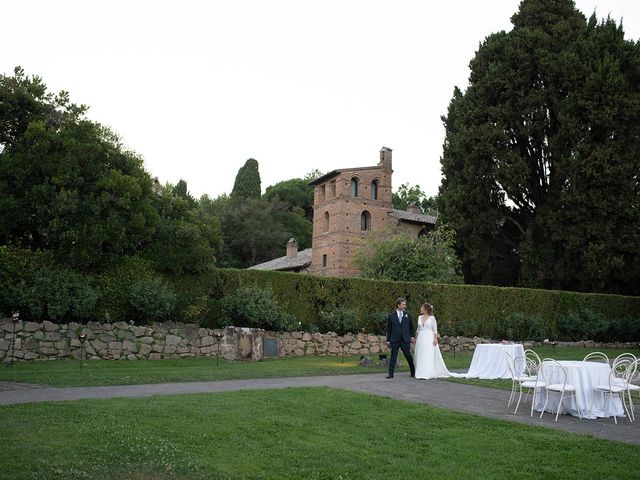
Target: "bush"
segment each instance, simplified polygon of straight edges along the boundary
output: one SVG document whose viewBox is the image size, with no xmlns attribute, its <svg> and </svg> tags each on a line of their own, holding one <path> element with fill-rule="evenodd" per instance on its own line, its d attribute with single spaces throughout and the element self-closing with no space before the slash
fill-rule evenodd
<svg viewBox="0 0 640 480">
<path fill-rule="evenodd" d="M 494 335 L 496 339 L 517 340 L 527 340 L 542 341 L 548 337 L 548 330 L 543 320 L 536 316 L 519 313 L 514 313 L 498 320 Z"/>
<path fill-rule="evenodd" d="M 627 342 L 635 342 L 640 341 L 640 317 L 625 317 L 614 324 L 613 333 L 616 340 Z"/>
<path fill-rule="evenodd" d="M 151 262 L 135 256 L 121 258 L 120 262 L 104 271 L 97 276 L 95 282 L 101 294 L 97 309 L 97 320 L 111 322 L 123 321 L 128 320 L 128 316 L 132 314 L 131 293 L 132 285 L 154 278 L 155 274 Z M 134 316 L 139 316 L 134 309 Z"/>
<path fill-rule="evenodd" d="M 71 319 L 80 320 L 88 320 L 94 314 L 98 296 L 97 291 L 89 285 L 88 280 L 85 276 L 71 270 L 52 267 L 42 267 L 36 277 L 36 282 L 24 291 L 24 303 L 32 316 L 40 320 L 47 319 L 58 321 Z"/>
<path fill-rule="evenodd" d="M 80 321 L 88 319 L 94 314 L 99 295 L 97 290 L 91 285 L 89 277 L 55 264 L 52 254 L 45 252 L 36 252 L 11 246 L 1 246 L 0 251 L 0 311 L 7 315 L 15 310 L 19 310 L 23 319 L 60 321 L 65 320 L 76 320 Z"/>
<path fill-rule="evenodd" d="M 155 321 L 164 321 L 169 319 L 174 310 L 176 302 L 176 296 L 167 282 L 162 279 L 157 277 L 140 280 L 131 285 L 129 296 L 129 302 L 133 318 L 142 323 L 147 323 Z"/>
<path fill-rule="evenodd" d="M 220 326 L 232 325 L 242 327 L 260 328 L 273 331 L 293 331 L 297 326 L 297 322 L 293 316 L 282 311 L 271 290 L 248 286 L 240 288 L 230 295 L 221 300 L 221 313 Z"/>
<path fill-rule="evenodd" d="M 564 340 L 578 341 L 583 340 L 608 341 L 612 339 L 615 329 L 610 321 L 605 318 L 602 314 L 597 313 L 586 307 L 579 307 L 578 310 L 562 316 L 558 319 L 558 327 L 560 338 Z"/>
<path fill-rule="evenodd" d="M 371 314 L 367 319 L 365 330 L 370 333 L 377 335 L 386 335 L 388 312 L 377 312 Z"/>
<path fill-rule="evenodd" d="M 346 309 L 337 308 L 331 310 L 321 311 L 319 317 L 319 327 L 322 333 L 330 332 L 334 332 L 339 335 L 343 335 L 347 333 L 358 333 L 358 326 L 356 316 L 354 312 Z"/>
<path fill-rule="evenodd" d="M 454 323 L 439 323 L 438 331 L 440 335 L 472 337 L 483 335 L 480 331 L 479 324 L 475 321 L 470 319 Z"/>
</svg>

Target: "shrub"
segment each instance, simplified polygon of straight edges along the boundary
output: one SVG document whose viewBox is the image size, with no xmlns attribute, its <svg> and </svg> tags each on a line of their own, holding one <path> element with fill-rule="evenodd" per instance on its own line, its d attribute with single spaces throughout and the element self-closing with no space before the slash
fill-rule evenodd
<svg viewBox="0 0 640 480">
<path fill-rule="evenodd" d="M 358 326 L 355 313 L 351 310 L 339 308 L 329 310 L 321 311 L 319 317 L 319 327 L 322 332 L 334 332 L 339 335 L 343 335 L 347 333 L 354 333 L 358 332 Z"/>
<path fill-rule="evenodd" d="M 221 300 L 221 313 L 220 326 L 234 325 L 240 327 L 246 327 L 261 328 L 274 331 L 292 331 L 296 325 L 296 321 L 293 316 L 282 311 L 271 290 L 248 286 L 240 288 L 230 295 Z"/>
<path fill-rule="evenodd" d="M 625 317 L 614 324 L 613 332 L 615 339 L 624 342 L 635 342 L 640 341 L 640 317 Z"/>
<path fill-rule="evenodd" d="M 610 340 L 614 331 L 612 327 L 612 323 L 605 318 L 602 314 L 595 312 L 588 308 L 580 306 L 576 311 L 567 314 L 560 317 L 558 321 L 558 327 L 560 338 L 564 340 L 578 341 L 583 340 L 606 341 Z"/>
<path fill-rule="evenodd" d="M 151 262 L 135 256 L 121 258 L 120 262 L 97 275 L 95 282 L 101 294 L 97 309 L 98 321 L 114 322 L 127 320 L 127 316 L 132 314 L 132 308 L 130 295 L 132 286 L 139 282 L 153 278 L 155 274 Z M 139 316 L 133 311 L 134 316 Z"/>
<path fill-rule="evenodd" d="M 498 320 L 496 327 L 494 336 L 498 339 L 517 340 L 527 340 L 542 341 L 548 337 L 548 330 L 544 321 L 539 317 L 522 313 L 513 313 Z"/>
<path fill-rule="evenodd" d="M 14 310 L 19 310 L 22 318 L 27 319 L 59 321 L 64 320 L 85 320 L 93 316 L 99 296 L 98 291 L 91 285 L 89 277 L 56 264 L 51 254 L 46 252 L 35 252 L 17 247 L 1 246 L 0 251 L 0 312 L 7 314 Z"/>
<path fill-rule="evenodd" d="M 24 303 L 32 316 L 41 320 L 46 319 L 57 321 L 68 319 L 85 320 L 92 317 L 98 298 L 98 292 L 88 284 L 88 280 L 85 276 L 71 270 L 53 267 L 42 267 L 37 274 L 35 283 L 24 290 Z"/>
<path fill-rule="evenodd" d="M 129 293 L 129 302 L 133 318 L 142 323 L 167 320 L 174 311 L 176 300 L 176 296 L 167 282 L 158 277 L 147 278 L 140 280 L 131 285 Z"/>
<path fill-rule="evenodd" d="M 377 335 L 386 335 L 387 322 L 388 312 L 375 312 L 370 315 L 367 319 L 365 330 L 370 333 Z"/>
</svg>

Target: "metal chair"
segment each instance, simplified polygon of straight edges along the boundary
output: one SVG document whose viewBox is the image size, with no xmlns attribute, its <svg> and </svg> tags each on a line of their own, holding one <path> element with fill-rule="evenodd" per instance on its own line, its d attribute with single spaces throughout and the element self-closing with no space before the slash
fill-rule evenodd
<svg viewBox="0 0 640 480">
<path fill-rule="evenodd" d="M 617 416 L 615 411 L 612 407 L 614 395 L 620 398 L 621 402 L 630 422 L 634 421 L 633 405 L 629 388 L 629 380 L 636 370 L 637 366 L 637 361 L 633 362 L 622 360 L 614 364 L 611 369 L 609 376 L 609 382 L 605 385 L 598 385 L 594 387 L 594 392 L 602 394 L 605 401 L 608 394 L 609 398 L 609 416 L 613 413 L 615 425 L 617 423 Z M 625 395 L 628 395 L 631 412 L 628 408 L 625 399 Z M 593 411 L 593 396 L 592 398 L 590 410 Z"/>
<path fill-rule="evenodd" d="M 559 412 L 562 407 L 562 403 L 564 398 L 574 396 L 580 419 L 582 418 L 581 411 L 576 392 L 576 387 L 567 383 L 567 371 L 560 363 L 555 360 L 549 359 L 544 359 L 540 367 L 540 370 L 544 378 L 547 382 L 545 386 L 546 394 L 544 405 L 540 417 L 542 418 L 548 403 L 549 392 L 560 393 L 560 397 L 556 414 L 555 421 L 557 422 Z M 555 383 L 551 383 L 552 372 L 558 372 L 562 381 Z"/>
<path fill-rule="evenodd" d="M 610 364 L 609 359 L 607 355 L 602 352 L 592 352 L 590 353 L 584 357 L 583 361 L 595 361 Z"/>
<path fill-rule="evenodd" d="M 516 415 L 522 398 L 523 388 L 527 390 L 525 401 L 528 397 L 529 393 L 532 393 L 532 399 L 530 416 L 532 416 L 536 398 L 537 395 L 545 385 L 535 361 L 527 359 L 522 356 L 516 356 L 509 365 L 512 377 L 512 392 L 517 385 L 519 390 L 519 394 L 517 403 L 514 412 Z M 518 367 L 524 359 L 525 363 L 525 374 L 520 376 L 517 375 Z"/>
<path fill-rule="evenodd" d="M 505 352 L 506 363 L 512 380 L 512 388 L 507 407 L 510 406 L 513 400 L 517 388 L 519 388 L 521 394 L 521 382 L 526 381 L 531 381 L 535 380 L 536 376 L 527 375 L 527 369 L 525 357 L 519 356 L 514 359 L 509 352 Z M 515 362 L 525 362 L 525 370 L 524 374 L 518 374 L 520 363 Z"/>
</svg>

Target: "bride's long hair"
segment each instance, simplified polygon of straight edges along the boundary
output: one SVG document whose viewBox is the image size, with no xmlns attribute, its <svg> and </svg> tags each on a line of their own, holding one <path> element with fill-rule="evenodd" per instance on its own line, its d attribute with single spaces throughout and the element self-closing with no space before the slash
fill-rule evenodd
<svg viewBox="0 0 640 480">
<path fill-rule="evenodd" d="M 433 311 L 433 308 L 431 304 L 426 302 L 422 304 L 422 306 L 428 315 L 432 315 Z"/>
</svg>

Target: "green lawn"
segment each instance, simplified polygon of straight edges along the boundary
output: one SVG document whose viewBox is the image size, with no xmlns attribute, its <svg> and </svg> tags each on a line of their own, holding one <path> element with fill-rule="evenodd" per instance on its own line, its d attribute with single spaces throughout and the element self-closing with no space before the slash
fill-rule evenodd
<svg viewBox="0 0 640 480">
<path fill-rule="evenodd" d="M 294 389 L 153 397 L 141 399 L 124 398 L 0 406 L 0 460 L 2 479 L 103 479 L 304 478 L 318 479 L 423 478 L 445 479 L 478 478 L 537 479 L 636 478 L 640 457 L 640 447 L 549 429 L 522 425 L 452 412 L 429 406 L 363 394 L 325 388 L 298 388 Z"/>
<path fill-rule="evenodd" d="M 362 367 L 358 365 L 359 356 L 344 357 L 312 356 L 309 357 L 289 357 L 278 359 L 269 359 L 257 362 L 232 362 L 221 360 L 218 365 L 215 358 L 193 358 L 169 360 L 138 360 L 86 361 L 82 363 L 72 360 L 17 362 L 11 367 L 0 367 L 0 381 L 12 381 L 63 387 L 72 386 L 118 385 L 133 384 L 261 378 L 372 373 L 383 374 L 386 370 L 381 367 Z M 535 349 L 543 358 L 548 356 L 559 359 L 580 359 L 594 349 L 574 348 L 546 348 Z M 446 351 L 443 355 L 447 367 L 452 370 L 467 370 L 473 355 L 469 352 L 452 354 Z M 456 379 L 455 381 L 502 388 L 511 388 L 511 381 L 476 380 Z M 621 353 L 621 349 L 604 351 L 612 358 Z M 640 349 L 630 350 L 640 357 Z M 408 370 L 404 362 L 401 371 Z M 373 355 L 373 360 L 378 361 L 377 355 Z"/>
</svg>

